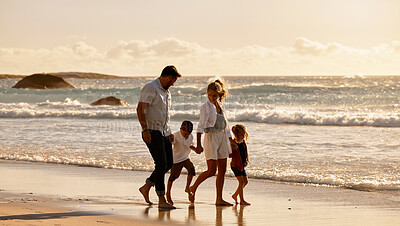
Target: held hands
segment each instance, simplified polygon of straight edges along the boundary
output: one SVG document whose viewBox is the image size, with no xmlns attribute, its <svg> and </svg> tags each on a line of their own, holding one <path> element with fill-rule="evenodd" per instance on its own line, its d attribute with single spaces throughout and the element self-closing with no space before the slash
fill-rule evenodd
<svg viewBox="0 0 400 226">
<path fill-rule="evenodd" d="M 203 148 L 204 147 L 199 146 L 201 147 L 197 147 L 197 153 L 200 154 L 204 151 Z"/>
<path fill-rule="evenodd" d="M 194 147 L 193 145 L 193 149 L 197 154 L 201 154 L 203 151 L 203 147 L 199 146 L 200 147 Z"/>
<path fill-rule="evenodd" d="M 174 136 L 175 135 L 171 134 L 169 136 L 171 142 L 173 143 L 174 141 Z"/>
<path fill-rule="evenodd" d="M 237 145 L 235 141 L 231 138 L 229 138 L 231 147 L 232 149 L 232 151 L 238 151 L 239 150 Z"/>
</svg>

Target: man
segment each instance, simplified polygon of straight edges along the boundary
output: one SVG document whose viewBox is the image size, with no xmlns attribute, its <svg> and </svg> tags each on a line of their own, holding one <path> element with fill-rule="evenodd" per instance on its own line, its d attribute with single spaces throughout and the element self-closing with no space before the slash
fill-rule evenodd
<svg viewBox="0 0 400 226">
<path fill-rule="evenodd" d="M 149 192 L 151 187 L 154 186 L 159 199 L 158 208 L 175 209 L 175 207 L 167 202 L 165 198 L 165 185 L 164 181 L 165 173 L 172 167 L 173 163 L 172 145 L 169 136 L 171 133 L 169 123 L 169 109 L 171 105 L 171 96 L 169 91 L 169 87 L 173 86 L 176 81 L 181 75 L 174 66 L 170 65 L 165 67 L 159 77 L 153 81 L 147 84 L 142 88 L 138 105 L 137 110 L 138 119 L 142 128 L 142 137 L 148 148 L 151 154 L 155 164 L 155 169 L 145 183 L 139 190 L 147 203 L 152 204 L 149 198 Z"/>
</svg>

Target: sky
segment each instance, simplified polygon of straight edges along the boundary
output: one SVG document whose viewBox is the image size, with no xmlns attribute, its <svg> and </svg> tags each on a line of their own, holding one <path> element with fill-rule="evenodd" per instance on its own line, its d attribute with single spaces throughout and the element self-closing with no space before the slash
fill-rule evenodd
<svg viewBox="0 0 400 226">
<path fill-rule="evenodd" d="M 45 72 L 63 72 L 70 71 L 93 72 L 126 76 L 140 76 L 159 75 L 164 66 L 174 64 L 183 75 L 362 75 L 400 75 L 400 1 L 396 0 L 206 0 L 199 1 L 189 0 L 40 0 L 0 0 L 0 74 L 29 74 Z"/>
</svg>

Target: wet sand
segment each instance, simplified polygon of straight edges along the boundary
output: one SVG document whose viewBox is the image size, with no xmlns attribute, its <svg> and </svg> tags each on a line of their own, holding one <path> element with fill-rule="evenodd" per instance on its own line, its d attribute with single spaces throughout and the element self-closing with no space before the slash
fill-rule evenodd
<svg viewBox="0 0 400 226">
<path fill-rule="evenodd" d="M 396 192 L 369 192 L 335 188 L 308 186 L 280 183 L 262 180 L 250 180 L 248 185 L 245 189 L 245 199 L 253 205 L 247 206 L 236 205 L 229 207 L 218 207 L 214 206 L 215 198 L 215 178 L 210 178 L 200 186 L 196 194 L 196 201 L 193 206 L 188 202 L 184 187 L 187 175 L 183 174 L 174 184 L 172 194 L 177 209 L 168 211 L 157 209 L 157 198 L 152 188 L 150 195 L 151 201 L 156 204 L 150 206 L 145 203 L 138 190 L 150 172 L 129 171 L 60 165 L 10 161 L 0 160 L 0 225 L 103 225 L 156 225 L 160 224 L 193 225 L 397 225 L 400 220 L 400 194 Z M 236 189 L 237 183 L 236 178 L 226 178 L 224 192 L 224 199 L 233 203 L 231 196 Z"/>
</svg>

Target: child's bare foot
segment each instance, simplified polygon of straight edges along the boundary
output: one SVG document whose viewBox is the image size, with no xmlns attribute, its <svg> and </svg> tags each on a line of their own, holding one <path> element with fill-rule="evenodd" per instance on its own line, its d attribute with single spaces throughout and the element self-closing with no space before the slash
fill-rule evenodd
<svg viewBox="0 0 400 226">
<path fill-rule="evenodd" d="M 189 192 L 188 194 L 188 198 L 191 203 L 193 204 L 195 200 L 195 198 L 194 193 Z"/>
<path fill-rule="evenodd" d="M 188 193 L 188 198 L 191 203 L 194 203 L 194 193 L 191 192 L 189 187 L 186 187 L 185 192 Z"/>
<path fill-rule="evenodd" d="M 234 200 L 237 205 L 238 203 L 237 197 L 238 195 L 237 194 L 233 194 L 232 197 Z"/>
<path fill-rule="evenodd" d="M 171 197 L 169 193 L 166 193 L 167 202 L 171 204 L 172 206 L 174 204 L 173 199 L 172 201 Z"/>
<path fill-rule="evenodd" d="M 189 188 L 188 197 L 190 202 L 193 203 L 194 203 L 195 199 L 195 191 L 193 187 L 194 186 L 190 187 Z"/>
<path fill-rule="evenodd" d="M 234 205 L 230 203 L 223 200 L 219 200 L 221 201 L 218 201 L 214 204 L 217 206 L 232 206 Z"/>
<path fill-rule="evenodd" d="M 166 202 L 162 203 L 160 203 L 158 204 L 158 208 L 163 209 L 175 209 L 177 208 L 172 205 Z"/>
<path fill-rule="evenodd" d="M 243 200 L 240 202 L 240 205 L 251 205 L 251 204 Z"/>
<path fill-rule="evenodd" d="M 143 186 L 139 188 L 140 193 L 142 194 L 146 202 L 147 203 L 151 205 L 154 204 L 150 201 L 149 196 L 149 192 L 151 187 L 149 188 L 148 188 L 149 186 L 145 184 L 144 186 L 143 184 Z"/>
</svg>

